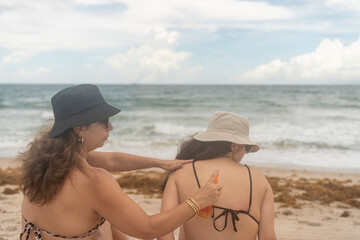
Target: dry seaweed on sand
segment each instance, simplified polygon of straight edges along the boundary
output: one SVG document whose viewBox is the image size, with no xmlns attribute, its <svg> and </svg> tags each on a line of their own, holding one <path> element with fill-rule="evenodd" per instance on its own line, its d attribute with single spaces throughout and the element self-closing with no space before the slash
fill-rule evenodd
<svg viewBox="0 0 360 240">
<path fill-rule="evenodd" d="M 155 196 L 161 198 L 162 196 L 162 191 L 161 187 L 167 175 L 167 172 L 145 171 L 135 171 L 124 174 L 116 179 L 120 186 L 124 188 L 132 190 L 136 190 L 136 192 L 132 191 L 131 193 L 143 194 L 149 196 Z"/>
<path fill-rule="evenodd" d="M 273 189 L 275 197 L 275 201 L 283 204 L 279 207 L 291 207 L 298 208 L 302 206 L 296 200 L 304 200 L 313 202 L 317 201 L 325 206 L 336 201 L 339 202 L 344 203 L 356 208 L 360 208 L 360 201 L 358 200 L 360 197 L 360 184 L 349 185 L 352 180 L 345 180 L 341 181 L 334 179 L 330 179 L 326 178 L 322 179 L 310 179 L 310 180 L 303 178 L 296 180 L 284 178 L 272 177 L 267 177 Z"/>
<path fill-rule="evenodd" d="M 19 183 L 19 170 L 17 169 L 12 168 L 8 168 L 4 170 L 0 168 L 0 186 L 6 185 L 7 184 L 14 185 L 18 185 Z"/>
<path fill-rule="evenodd" d="M 360 208 L 360 185 L 350 185 L 352 180 L 345 180 L 341 181 L 334 179 L 330 179 L 326 178 L 322 179 L 313 179 L 301 178 L 297 179 L 274 177 L 267 177 L 273 189 L 275 202 L 281 203 L 280 207 L 302 208 L 304 201 L 319 202 L 320 204 L 327 205 L 336 201 L 349 205 L 353 207 Z M 132 193 L 143 194 L 150 196 L 156 195 L 160 198 L 162 194 L 161 187 L 167 174 L 166 172 L 146 171 L 136 171 L 123 174 L 117 180 L 121 187 L 132 190 Z"/>
<path fill-rule="evenodd" d="M 323 205 L 328 205 L 334 202 L 338 202 L 353 207 L 360 209 L 360 184 L 355 184 L 349 179 L 340 181 L 340 180 L 326 178 L 322 179 L 312 178 L 303 178 L 295 179 L 294 175 L 292 178 L 268 177 L 267 178 L 273 190 L 275 202 L 281 203 L 280 207 L 284 207 L 301 208 L 304 201 L 317 202 Z M 133 171 L 131 172 L 121 173 L 121 176 L 117 178 L 117 181 L 121 187 L 132 191 L 130 193 L 143 194 L 150 197 L 162 197 L 162 189 L 161 187 L 167 175 L 167 172 L 149 171 Z M 0 168 L 0 187 L 7 184 L 12 185 L 18 185 L 19 173 L 19 169 L 9 168 L 5 170 Z"/>
<path fill-rule="evenodd" d="M 19 188 L 11 189 L 13 188 L 5 188 L 3 192 L 2 193 L 6 195 L 10 195 L 15 194 L 19 192 Z"/>
</svg>

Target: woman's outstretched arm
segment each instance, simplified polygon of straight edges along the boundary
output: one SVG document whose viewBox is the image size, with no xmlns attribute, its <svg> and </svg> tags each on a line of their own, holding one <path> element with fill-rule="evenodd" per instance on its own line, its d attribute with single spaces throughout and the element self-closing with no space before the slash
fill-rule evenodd
<svg viewBox="0 0 360 240">
<path fill-rule="evenodd" d="M 91 187 L 89 194 L 88 200 L 98 214 L 106 219 L 116 228 L 128 235 L 140 238 L 152 238 L 163 235 L 174 230 L 194 215 L 194 210 L 186 203 L 180 203 L 177 207 L 155 215 L 149 216 L 132 200 L 124 193 L 115 180 L 109 173 L 97 168 L 95 176 L 92 180 Z M 216 176 L 216 172 L 214 172 L 209 179 L 208 183 L 195 194 L 193 198 L 198 204 L 200 208 L 210 205 L 217 201 L 220 195 L 222 186 L 218 184 L 213 183 Z"/>
<path fill-rule="evenodd" d="M 168 171 L 175 170 L 181 168 L 183 164 L 189 163 L 193 160 L 163 160 L 154 158 L 144 157 L 136 155 L 119 152 L 106 152 L 90 151 L 87 156 L 87 161 L 91 166 L 105 169 L 106 170 L 112 172 L 128 171 L 149 168 L 155 167 L 157 168 L 161 168 Z"/>
</svg>

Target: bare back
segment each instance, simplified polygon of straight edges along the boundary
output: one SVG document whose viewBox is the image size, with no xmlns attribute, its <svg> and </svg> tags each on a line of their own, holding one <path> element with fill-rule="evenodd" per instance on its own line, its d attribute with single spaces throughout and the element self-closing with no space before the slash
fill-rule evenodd
<svg viewBox="0 0 360 240">
<path fill-rule="evenodd" d="M 248 169 L 243 165 L 233 161 L 228 158 L 218 158 L 209 160 L 196 161 L 194 165 L 200 185 L 205 185 L 208 174 L 218 169 L 220 173 L 219 176 L 219 183 L 223 185 L 222 195 L 219 200 L 215 205 L 221 207 L 234 210 L 241 210 L 245 212 L 249 210 L 250 198 L 251 197 L 251 208 L 247 215 L 242 213 L 237 214 L 238 220 L 232 220 L 236 218 L 231 212 L 227 213 L 222 209 L 214 208 L 214 218 L 210 215 L 208 219 L 197 216 L 193 217 L 183 225 L 184 234 L 187 240 L 204 239 L 256 239 L 259 228 L 258 222 L 261 218 L 261 209 L 267 188 L 268 183 L 265 177 L 257 170 L 251 167 L 250 169 L 252 177 L 252 197 L 250 194 L 250 178 Z M 197 182 L 194 173 L 192 164 L 188 164 L 173 174 L 169 181 L 172 181 L 177 190 L 179 203 L 191 197 L 198 189 Z M 220 215 L 223 215 L 215 221 L 216 226 L 218 230 L 215 229 L 213 220 Z"/>
<path fill-rule="evenodd" d="M 38 227 L 54 234 L 59 234 L 65 236 L 78 236 L 86 233 L 98 225 L 101 220 L 101 216 L 94 210 L 92 201 L 91 200 L 92 183 L 91 174 L 96 174 L 89 171 L 89 176 L 78 170 L 74 170 L 67 178 L 62 189 L 57 193 L 55 198 L 51 202 L 44 205 L 32 204 L 27 197 L 24 197 L 22 208 L 23 217 L 34 224 Z M 89 236 L 81 239 L 107 239 L 112 240 L 111 227 L 109 223 L 105 222 L 99 229 Z M 43 239 L 54 239 L 58 240 L 59 238 L 51 236 L 45 233 L 41 233 Z M 35 239 L 32 231 L 30 239 Z M 23 218 L 22 223 L 22 227 L 24 228 L 25 222 Z"/>
</svg>

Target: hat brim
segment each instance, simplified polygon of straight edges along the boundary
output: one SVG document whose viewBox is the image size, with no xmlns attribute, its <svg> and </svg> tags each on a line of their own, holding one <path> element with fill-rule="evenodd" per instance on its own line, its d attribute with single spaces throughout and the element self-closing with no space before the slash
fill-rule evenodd
<svg viewBox="0 0 360 240">
<path fill-rule="evenodd" d="M 103 104 L 80 113 L 65 119 L 61 120 L 55 120 L 55 122 L 49 134 L 49 137 L 53 138 L 58 136 L 60 135 L 67 130 L 73 127 L 83 126 L 103 120 L 116 114 L 120 112 L 121 110 L 106 103 L 103 103 Z"/>
<path fill-rule="evenodd" d="M 256 152 L 260 149 L 259 145 L 258 145 L 252 141 L 246 136 L 241 136 L 230 134 L 231 133 L 212 131 L 205 131 L 197 133 L 193 138 L 199 141 L 209 142 L 214 141 L 224 141 L 245 145 L 251 145 L 252 147 L 249 152 Z"/>
</svg>

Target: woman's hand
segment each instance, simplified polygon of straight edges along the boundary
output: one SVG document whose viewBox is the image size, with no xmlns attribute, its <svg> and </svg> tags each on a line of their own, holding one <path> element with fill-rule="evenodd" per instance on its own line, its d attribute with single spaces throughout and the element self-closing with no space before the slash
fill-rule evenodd
<svg viewBox="0 0 360 240">
<path fill-rule="evenodd" d="M 223 186 L 221 184 L 215 183 L 214 184 L 217 175 L 219 171 L 217 169 L 210 177 L 208 181 L 205 186 L 201 187 L 197 192 L 193 198 L 198 204 L 200 208 L 201 209 L 202 209 L 215 203 L 219 198 L 221 194 L 221 191 Z"/>
<path fill-rule="evenodd" d="M 182 168 L 183 165 L 189 163 L 193 162 L 193 160 L 159 160 L 159 167 L 167 171 L 177 170 L 178 169 Z"/>
</svg>

